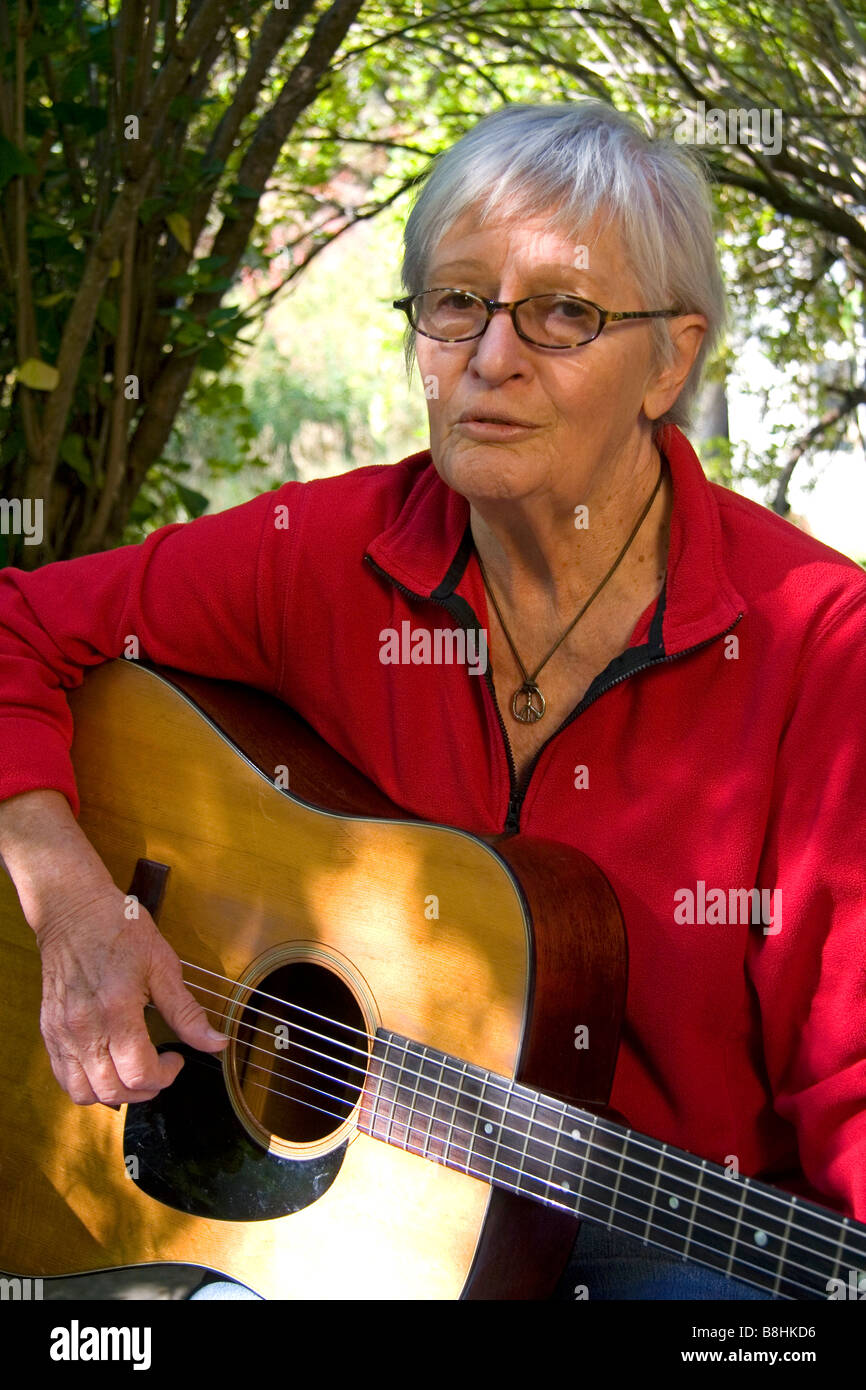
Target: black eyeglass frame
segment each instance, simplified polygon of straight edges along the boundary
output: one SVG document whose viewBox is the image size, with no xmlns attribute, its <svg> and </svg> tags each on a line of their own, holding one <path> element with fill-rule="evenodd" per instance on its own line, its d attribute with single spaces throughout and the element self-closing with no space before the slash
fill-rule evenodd
<svg viewBox="0 0 866 1390">
<path fill-rule="evenodd" d="M 406 313 L 409 323 L 413 330 L 434 341 L 452 343 L 473 341 L 483 336 L 494 313 L 502 308 L 508 310 L 514 329 L 518 336 L 532 345 L 549 350 L 572 350 L 578 346 L 585 346 L 597 339 L 608 323 L 624 320 L 681 316 L 684 311 L 675 308 L 650 311 L 611 311 L 583 297 L 564 293 L 554 293 L 527 296 L 516 301 L 496 301 L 452 286 L 446 287 L 433 287 L 418 294 L 403 297 L 392 302 L 393 307 Z M 558 298 L 586 305 L 594 309 L 600 316 L 599 328 L 592 337 L 576 344 L 563 345 L 538 343 L 521 331 L 516 319 L 516 310 L 522 305 L 534 299 Z M 459 338 L 440 338 L 421 329 L 412 322 L 411 307 L 414 301 L 429 293 L 449 291 L 477 301 L 485 307 L 487 315 L 486 321 L 478 333 Z"/>
</svg>

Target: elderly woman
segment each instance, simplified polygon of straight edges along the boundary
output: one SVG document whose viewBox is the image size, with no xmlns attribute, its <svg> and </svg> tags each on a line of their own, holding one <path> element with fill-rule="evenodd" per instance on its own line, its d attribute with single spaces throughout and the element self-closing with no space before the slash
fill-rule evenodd
<svg viewBox="0 0 866 1390">
<path fill-rule="evenodd" d="M 631 955 L 627 1012 L 610 1103 L 639 1130 L 866 1219 L 866 1010 L 862 979 L 866 746 L 859 722 L 866 679 L 866 577 L 854 564 L 760 507 L 708 482 L 680 426 L 724 312 L 708 196 L 701 169 L 680 146 L 651 138 L 607 105 L 592 102 L 508 107 L 485 119 L 435 163 L 407 222 L 403 299 L 429 405 L 430 449 L 393 465 L 278 489 L 229 512 L 157 531 L 141 545 L 2 579 L 4 709 L 0 744 L 0 847 L 44 954 L 43 1030 L 58 1079 L 77 1103 L 140 1101 L 174 1080 L 181 1060 L 153 1052 L 143 1026 L 142 1001 L 152 999 L 185 1042 L 214 1051 L 221 1041 L 181 982 L 176 958 L 148 919 L 135 935 L 123 930 L 123 897 L 78 827 L 65 697 L 91 664 L 123 654 L 130 633 L 150 660 L 275 691 L 409 813 L 488 836 L 525 832 L 579 847 L 604 869 L 622 905 Z M 584 1285 L 592 1298 L 767 1297 L 744 1284 L 686 1266 L 584 1223 L 561 1289 Z M 485 638 L 477 664 L 423 664 L 424 649 L 443 628 Z"/>
</svg>

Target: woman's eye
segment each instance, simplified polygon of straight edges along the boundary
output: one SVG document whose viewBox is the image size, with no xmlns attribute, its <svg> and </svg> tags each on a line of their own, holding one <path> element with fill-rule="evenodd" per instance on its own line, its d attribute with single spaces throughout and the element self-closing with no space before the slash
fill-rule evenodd
<svg viewBox="0 0 866 1390">
<path fill-rule="evenodd" d="M 438 301 L 438 306 L 453 309 L 464 309 L 472 307 L 473 301 L 467 294 L 454 293 L 443 297 Z"/>
<path fill-rule="evenodd" d="M 571 321 L 585 319 L 590 311 L 585 304 L 572 300 L 562 299 L 551 303 L 551 311 Z"/>
</svg>

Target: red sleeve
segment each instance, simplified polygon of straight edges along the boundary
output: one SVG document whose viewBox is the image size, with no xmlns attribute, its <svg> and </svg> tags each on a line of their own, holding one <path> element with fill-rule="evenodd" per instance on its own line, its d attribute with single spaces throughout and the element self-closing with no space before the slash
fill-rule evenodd
<svg viewBox="0 0 866 1390">
<path fill-rule="evenodd" d="M 86 668 L 115 657 L 135 655 L 134 639 L 138 639 L 138 658 L 175 666 L 194 674 L 237 680 L 274 692 L 280 676 L 283 608 L 289 585 L 292 503 L 301 484 L 289 483 L 226 512 L 160 528 L 140 544 L 46 566 L 30 574 L 13 567 L 0 571 L 0 800 L 30 789 L 53 788 L 65 793 L 76 816 L 80 809 L 71 760 L 72 719 L 64 691 L 81 685 Z"/>
<path fill-rule="evenodd" d="M 758 885 L 781 891 L 781 914 L 772 928 L 752 928 L 746 964 L 760 1000 L 765 1056 L 777 1112 L 796 1127 L 803 1171 L 811 1184 L 857 1220 L 866 1222 L 866 726 L 864 722 L 866 683 L 866 605 L 861 593 L 835 605 L 809 633 L 781 742 Z"/>
</svg>

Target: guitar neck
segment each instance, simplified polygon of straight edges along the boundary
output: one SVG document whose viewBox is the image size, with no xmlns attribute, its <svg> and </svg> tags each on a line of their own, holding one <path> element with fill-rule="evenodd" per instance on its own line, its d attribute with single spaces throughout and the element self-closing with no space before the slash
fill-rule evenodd
<svg viewBox="0 0 866 1390">
<path fill-rule="evenodd" d="M 860 1272 L 866 1273 L 866 1226 L 750 1178 L 737 1177 L 720 1166 L 382 1028 L 376 1033 L 358 1127 L 373 1137 L 549 1206 L 573 1213 L 787 1299 L 826 1299 L 833 1288 L 857 1289 Z"/>
</svg>

